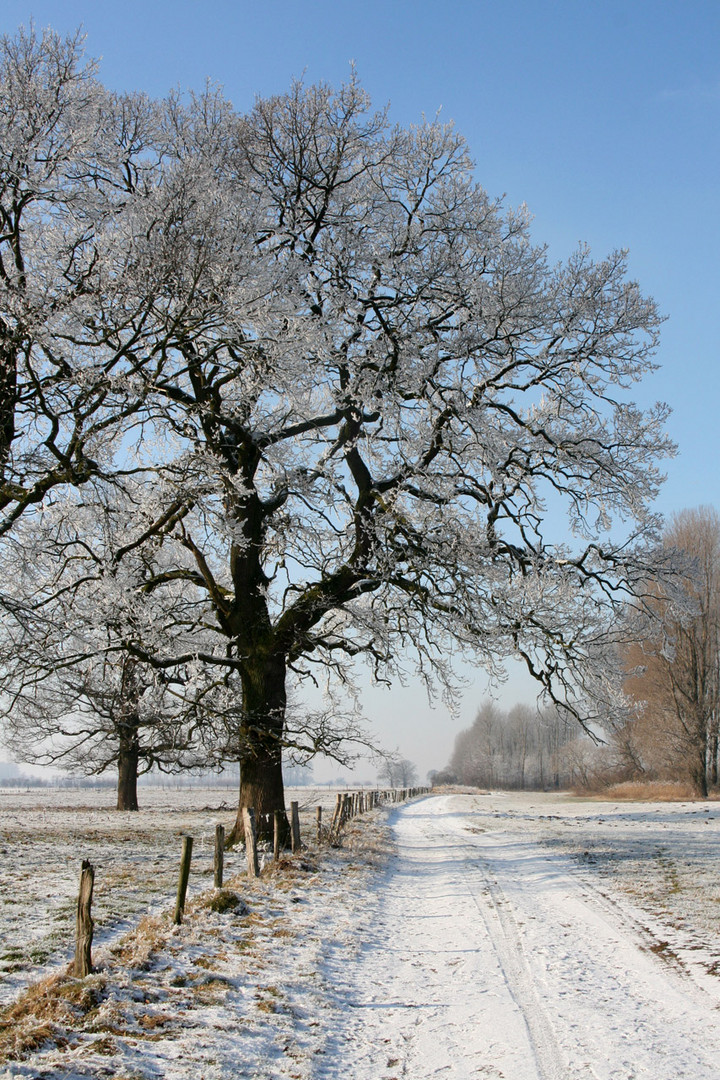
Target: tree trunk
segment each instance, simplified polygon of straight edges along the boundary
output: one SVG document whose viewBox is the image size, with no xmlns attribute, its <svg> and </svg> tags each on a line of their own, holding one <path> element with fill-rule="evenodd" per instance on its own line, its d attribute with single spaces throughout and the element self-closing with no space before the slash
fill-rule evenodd
<svg viewBox="0 0 720 1080">
<path fill-rule="evenodd" d="M 233 837 L 237 841 L 244 833 L 244 826 L 242 820 L 242 812 L 246 807 L 255 809 L 258 841 L 273 841 L 275 811 L 279 811 L 281 818 L 280 841 L 282 847 L 289 847 L 290 829 L 285 809 L 284 788 L 280 752 L 266 751 L 258 747 L 253 755 L 242 759 L 240 763 L 240 785 L 238 815 Z"/>
<path fill-rule="evenodd" d="M 2 489 L 5 478 L 5 469 L 9 458 L 11 445 L 15 437 L 15 416 L 14 411 L 17 400 L 17 361 L 15 348 L 10 344 L 4 322 L 0 321 L 0 505 L 5 505 L 8 497 Z"/>
<path fill-rule="evenodd" d="M 140 742 L 139 689 L 137 679 L 137 661 L 128 656 L 123 662 L 121 693 L 119 713 L 115 721 L 115 729 L 118 735 L 118 786 L 117 809 L 123 811 L 138 811 L 137 789 L 138 767 L 140 756 Z"/>
<path fill-rule="evenodd" d="M 281 847 L 288 847 L 290 842 L 290 828 L 285 808 L 284 788 L 282 770 L 282 744 L 285 720 L 286 696 L 285 686 L 286 666 L 284 655 L 269 655 L 249 658 L 242 674 L 243 698 L 243 720 L 240 736 L 240 787 L 237 819 L 230 838 L 231 842 L 237 842 L 244 836 L 243 809 L 252 808 L 255 812 L 258 841 L 273 841 L 275 812 L 279 812 L 281 820 Z"/>
<path fill-rule="evenodd" d="M 137 787 L 139 756 L 139 744 L 137 728 L 129 730 L 125 729 L 121 735 L 118 753 L 118 772 L 117 809 L 124 811 L 138 811 Z"/>
<path fill-rule="evenodd" d="M 708 787 L 706 770 L 700 763 L 697 768 L 693 771 L 692 777 L 692 781 L 698 795 L 704 799 L 708 797 Z"/>
<path fill-rule="evenodd" d="M 698 794 L 702 798 L 708 798 L 708 772 L 707 749 L 707 739 L 703 732 L 697 740 L 700 745 L 696 745 L 694 749 L 694 753 L 691 765 L 691 775 L 693 784 Z"/>
</svg>

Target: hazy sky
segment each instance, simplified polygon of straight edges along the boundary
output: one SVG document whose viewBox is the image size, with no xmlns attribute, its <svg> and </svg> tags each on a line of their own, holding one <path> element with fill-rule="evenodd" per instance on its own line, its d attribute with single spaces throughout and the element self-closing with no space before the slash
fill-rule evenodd
<svg viewBox="0 0 720 1080">
<path fill-rule="evenodd" d="M 718 210 L 720 87 L 720 2 L 691 0 L 447 0 L 443 6 L 423 0 L 264 0 L 143 0 L 1 0 L 1 31 L 12 34 L 21 23 L 69 32 L 83 25 L 88 55 L 101 58 L 101 77 L 108 86 L 162 95 L 172 87 L 201 88 L 207 78 L 221 84 L 239 111 L 250 107 L 255 96 L 283 92 L 294 77 L 337 84 L 347 77 L 352 60 L 375 105 L 389 104 L 392 117 L 404 125 L 441 110 L 468 140 L 482 185 L 514 206 L 525 201 L 534 215 L 534 239 L 548 243 L 553 259 L 564 259 L 579 241 L 588 242 L 597 258 L 618 247 L 629 247 L 631 272 L 668 318 L 658 356 L 661 369 L 638 393 L 643 403 L 664 399 L 674 408 L 669 430 L 679 445 L 679 456 L 667 465 L 668 480 L 658 505 L 667 513 L 704 503 L 719 507 L 720 435 L 718 356 L 720 217 Z M 466 692 L 459 720 L 449 721 L 443 708 L 432 712 L 416 687 L 373 694 L 370 710 L 388 727 L 387 739 L 425 770 L 445 764 L 456 733 L 471 722 L 484 689 L 480 678 Z M 532 699 L 528 683 L 512 680 L 501 696 L 505 703 Z"/>
</svg>

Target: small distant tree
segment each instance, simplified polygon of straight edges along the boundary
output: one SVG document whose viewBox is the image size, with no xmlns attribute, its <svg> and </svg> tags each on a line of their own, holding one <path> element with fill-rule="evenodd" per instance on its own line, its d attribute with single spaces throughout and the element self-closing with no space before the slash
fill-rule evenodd
<svg viewBox="0 0 720 1080">
<path fill-rule="evenodd" d="M 416 786 L 418 782 L 417 768 L 411 760 L 404 758 L 398 753 L 385 755 L 378 769 L 378 779 L 391 788 L 407 788 Z"/>
<path fill-rule="evenodd" d="M 313 769 L 311 764 L 290 760 L 292 761 L 283 763 L 283 773 L 286 784 L 293 786 L 306 786 L 312 783 L 313 779 Z"/>
</svg>

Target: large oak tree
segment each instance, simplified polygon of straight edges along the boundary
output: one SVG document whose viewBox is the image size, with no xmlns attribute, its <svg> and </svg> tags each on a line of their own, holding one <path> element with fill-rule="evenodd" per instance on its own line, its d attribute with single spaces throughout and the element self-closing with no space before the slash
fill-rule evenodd
<svg viewBox="0 0 720 1080">
<path fill-rule="evenodd" d="M 584 247 L 557 267 L 530 241 L 528 213 L 506 209 L 477 184 L 466 144 L 451 126 L 429 121 L 403 130 L 375 111 L 354 77 L 341 89 L 299 84 L 241 116 L 213 89 L 186 102 L 173 98 L 154 106 L 153 144 L 143 152 L 155 163 L 119 206 L 106 243 L 114 261 L 82 314 L 75 314 L 63 333 L 73 356 L 97 347 L 123 361 L 117 375 L 108 373 L 128 434 L 102 462 L 106 476 L 134 471 L 133 484 L 145 485 L 151 518 L 162 536 L 165 561 L 205 599 L 207 636 L 193 654 L 208 677 L 204 705 L 223 717 L 241 767 L 240 806 L 254 805 L 262 820 L 284 805 L 280 754 L 286 737 L 287 684 L 326 672 L 343 679 L 358 656 L 368 659 L 375 677 L 390 678 L 411 654 L 422 677 L 449 682 L 452 655 L 465 652 L 490 667 L 506 656 L 522 657 L 544 690 L 587 716 L 587 690 L 603 684 L 613 644 L 613 616 L 646 579 L 659 458 L 670 451 L 662 405 L 643 412 L 633 403 L 632 386 L 652 369 L 659 323 L 655 307 L 628 278 L 622 252 L 596 263 Z M 172 671 L 189 660 L 146 635 L 125 641 L 131 656 L 158 671 Z"/>
</svg>

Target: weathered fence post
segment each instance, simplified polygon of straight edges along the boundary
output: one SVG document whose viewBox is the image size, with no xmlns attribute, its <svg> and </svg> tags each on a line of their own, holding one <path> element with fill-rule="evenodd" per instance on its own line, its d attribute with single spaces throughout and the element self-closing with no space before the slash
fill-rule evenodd
<svg viewBox="0 0 720 1080">
<path fill-rule="evenodd" d="M 248 873 L 250 877 L 257 878 L 260 876 L 260 872 L 257 847 L 257 834 L 254 808 L 243 808 L 243 816 Z"/>
<path fill-rule="evenodd" d="M 331 828 L 333 833 L 336 833 L 339 829 L 341 825 L 341 821 L 343 802 L 343 795 L 339 792 L 336 797 L 336 803 Z"/>
<path fill-rule="evenodd" d="M 92 962 L 91 951 L 94 925 L 91 915 L 91 910 L 94 882 L 94 868 L 88 860 L 82 860 L 80 885 L 77 908 L 76 931 L 76 946 L 73 972 L 76 977 L 83 978 L 92 972 Z"/>
<path fill-rule="evenodd" d="M 320 844 L 322 840 L 322 806 L 318 805 L 316 809 L 316 827 L 317 843 Z"/>
<path fill-rule="evenodd" d="M 224 853 L 225 831 L 223 824 L 217 824 L 215 831 L 214 870 L 214 884 L 215 888 L 221 888 L 223 884 L 224 864 Z"/>
<path fill-rule="evenodd" d="M 274 860 L 278 861 L 280 857 L 282 829 L 282 812 L 278 810 L 274 810 L 274 817 L 273 851 Z"/>
<path fill-rule="evenodd" d="M 182 921 L 185 905 L 189 876 L 193 844 L 193 837 L 185 834 L 182 839 L 183 841 L 181 858 L 180 873 L 173 921 L 175 925 L 180 925 Z"/>
<path fill-rule="evenodd" d="M 291 849 L 293 854 L 299 851 L 301 847 L 299 816 L 299 807 L 298 802 L 291 802 Z"/>
</svg>

